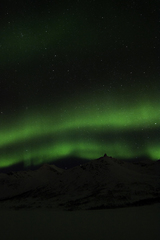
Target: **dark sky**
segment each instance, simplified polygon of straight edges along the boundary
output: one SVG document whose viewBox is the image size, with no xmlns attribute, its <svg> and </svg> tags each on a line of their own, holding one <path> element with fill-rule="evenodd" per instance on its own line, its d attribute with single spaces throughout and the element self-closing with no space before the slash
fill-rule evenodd
<svg viewBox="0 0 160 240">
<path fill-rule="evenodd" d="M 160 93 L 160 60 L 159 47 L 160 25 L 160 5 L 158 0 L 148 1 L 130 1 L 126 0 L 118 1 L 104 1 L 100 0 L 90 1 L 51 1 L 47 0 L 17 1 L 2 0 L 0 8 L 0 50 L 1 54 L 0 61 L 0 161 L 0 167 L 6 167 L 18 163 L 24 163 L 25 166 L 32 165 L 68 157 L 77 157 L 91 159 L 99 157 L 105 153 L 113 157 L 130 159 L 143 156 L 155 160 L 160 158 L 159 146 L 160 142 Z"/>
</svg>

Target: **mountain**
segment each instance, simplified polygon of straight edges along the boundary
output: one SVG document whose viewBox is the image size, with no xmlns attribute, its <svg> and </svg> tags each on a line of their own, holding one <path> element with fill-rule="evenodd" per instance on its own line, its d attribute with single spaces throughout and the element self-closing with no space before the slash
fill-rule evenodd
<svg viewBox="0 0 160 240">
<path fill-rule="evenodd" d="M 68 210 L 93 209 L 113 208 L 148 204 L 160 201 L 160 161 L 150 161 L 130 162 L 119 160 L 109 157 L 105 153 L 104 157 L 85 163 L 67 170 L 59 168 L 54 165 L 45 164 L 37 170 L 5 173 L 0 173 L 0 208 L 13 208 L 17 209 L 26 208 L 48 208 Z"/>
</svg>

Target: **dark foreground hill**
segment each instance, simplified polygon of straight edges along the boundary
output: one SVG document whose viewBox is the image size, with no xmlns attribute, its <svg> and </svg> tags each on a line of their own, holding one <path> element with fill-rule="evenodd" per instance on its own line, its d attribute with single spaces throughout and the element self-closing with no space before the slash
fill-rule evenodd
<svg viewBox="0 0 160 240">
<path fill-rule="evenodd" d="M 26 208 L 48 208 L 68 210 L 93 209 L 110 208 L 123 207 L 149 204 L 157 202 L 160 202 L 160 161 L 141 161 L 137 163 L 123 161 L 111 158 L 106 155 L 103 157 L 67 170 L 62 169 L 55 166 L 46 164 L 37 170 L 5 173 L 0 173 L 0 208 L 13 208 L 17 209 Z"/>
</svg>

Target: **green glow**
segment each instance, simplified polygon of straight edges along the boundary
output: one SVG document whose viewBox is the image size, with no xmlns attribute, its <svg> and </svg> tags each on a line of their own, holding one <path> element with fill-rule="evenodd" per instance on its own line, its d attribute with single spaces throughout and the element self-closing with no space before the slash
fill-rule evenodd
<svg viewBox="0 0 160 240">
<path fill-rule="evenodd" d="M 149 147 L 148 145 L 147 152 L 148 150 L 148 155 L 151 159 L 155 160 L 160 159 L 160 148 L 159 144 L 155 143 L 153 146 L 153 142 Z"/>
<path fill-rule="evenodd" d="M 22 162 L 26 166 L 47 162 L 67 157 L 78 157 L 90 159 L 98 158 L 105 153 L 113 157 L 122 158 L 149 157 L 154 160 L 160 158 L 159 143 L 160 119 L 159 94 L 159 75 L 156 55 L 157 43 L 154 25 L 145 26 L 147 22 L 142 20 L 143 16 L 136 14 L 131 19 L 129 11 L 121 11 L 108 1 L 104 8 L 98 4 L 90 4 L 76 2 L 71 4 L 57 4 L 45 5 L 43 10 L 39 5 L 30 12 L 26 8 L 24 13 L 5 9 L 2 19 L 2 26 L 0 30 L 1 68 L 1 85 L 0 92 L 2 97 L 0 112 L 0 167 L 5 167 Z M 152 50 L 149 46 L 155 46 Z"/>
<path fill-rule="evenodd" d="M 155 131 L 158 128 L 160 116 L 159 106 L 154 105 L 154 107 L 150 104 L 146 102 L 133 107 L 124 108 L 112 106 L 112 109 L 107 106 L 97 110 L 93 105 L 85 105 L 84 109 L 82 105 L 76 108 L 71 104 L 57 111 L 52 110 L 48 111 L 36 110 L 38 111 L 33 110 L 23 117 L 19 117 L 19 121 L 8 122 L 5 126 L 1 126 L 0 141 L 0 146 L 1 150 L 0 157 L 0 167 L 6 167 L 20 162 L 24 162 L 25 166 L 31 165 L 36 165 L 45 161 L 52 161 L 61 158 L 71 156 L 93 159 L 101 156 L 105 153 L 113 157 L 122 158 L 132 158 L 138 156 L 146 155 L 153 159 L 158 159 L 160 156 L 159 146 L 155 144 L 154 146 L 148 142 L 143 143 L 143 136 L 140 135 L 131 139 L 135 131 L 139 134 L 146 131 L 150 128 Z M 134 141 L 138 141 L 144 146 L 139 148 L 133 147 Z"/>
<path fill-rule="evenodd" d="M 112 108 L 112 110 L 103 110 L 100 112 L 96 111 L 96 109 L 89 107 L 86 109 L 80 109 L 76 111 L 72 110 L 68 111 L 67 114 L 62 113 L 62 121 L 60 117 L 56 117 L 61 114 L 51 110 L 50 109 L 49 113 L 44 112 L 40 113 L 34 113 L 30 116 L 25 116 L 25 119 L 22 119 L 10 129 L 9 129 L 8 125 L 4 131 L 4 126 L 1 130 L 0 147 L 13 142 L 17 142 L 39 136 L 52 133 L 52 134 L 56 134 L 61 132 L 70 131 L 76 130 L 82 128 L 89 128 L 93 131 L 94 129 L 103 130 L 115 130 L 130 130 L 137 129 L 146 128 L 150 125 L 152 128 L 156 128 L 159 121 L 160 113 L 159 106 L 154 106 L 154 108 L 151 106 L 146 104 L 141 106 L 141 105 L 131 109 L 116 109 Z M 69 108 L 72 109 L 72 107 Z"/>
<path fill-rule="evenodd" d="M 15 151 L 10 152 L 9 154 L 5 154 L 1 159 L 1 163 L 0 167 L 4 167 L 23 161 L 25 165 L 26 166 L 39 164 L 45 161 L 52 161 L 54 157 L 55 160 L 63 157 L 70 156 L 74 156 L 83 158 L 94 159 L 99 157 L 104 154 L 105 148 L 106 150 L 106 145 L 105 143 L 101 144 L 97 141 L 92 141 L 90 142 L 83 140 L 80 141 L 61 142 L 54 144 L 50 144 L 49 146 L 40 148 L 30 149 L 21 149 L 18 153 Z M 130 156 L 130 150 L 126 148 L 128 147 L 121 146 L 119 142 L 111 144 L 110 142 L 107 146 L 108 150 L 109 148 L 108 154 L 115 152 L 114 153 L 114 157 L 121 156 L 126 157 L 126 158 Z M 34 159 L 34 162 L 31 162 L 32 159 Z"/>
</svg>

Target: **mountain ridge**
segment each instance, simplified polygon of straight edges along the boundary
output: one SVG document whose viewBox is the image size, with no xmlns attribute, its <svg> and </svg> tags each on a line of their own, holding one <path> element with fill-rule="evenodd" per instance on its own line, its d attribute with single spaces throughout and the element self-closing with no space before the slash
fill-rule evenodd
<svg viewBox="0 0 160 240">
<path fill-rule="evenodd" d="M 160 162 L 151 162 L 145 161 L 137 163 L 131 163 L 110 157 L 105 154 L 104 156 L 86 163 L 74 167 L 66 170 L 59 168 L 55 165 L 45 164 L 39 168 L 33 171 L 25 171 L 0 174 L 0 207 L 20 209 L 21 208 L 29 208 L 33 209 L 38 207 L 68 210 L 93 209 L 116 207 L 122 207 L 134 205 L 140 202 L 144 204 L 159 201 L 160 199 Z"/>
</svg>

